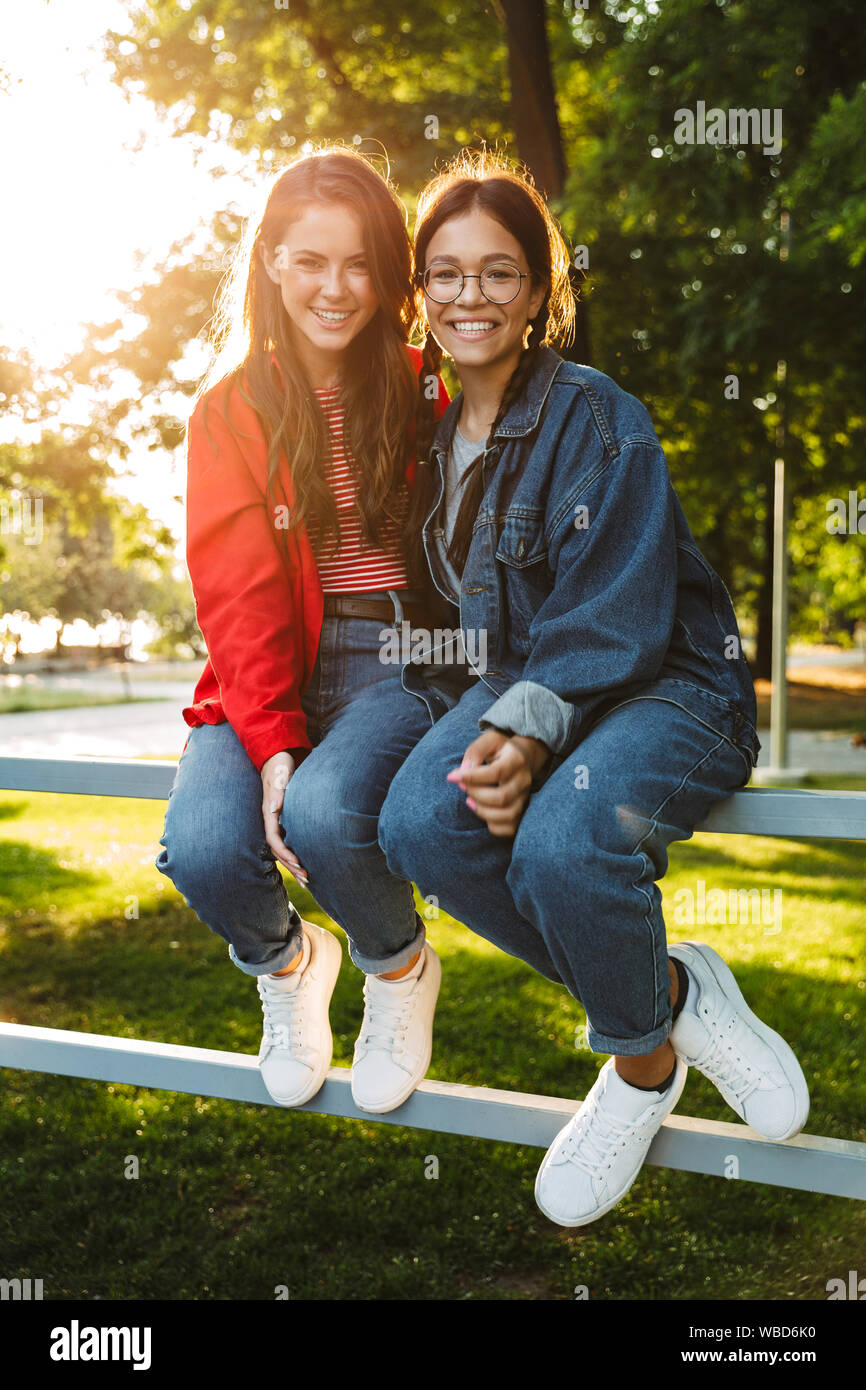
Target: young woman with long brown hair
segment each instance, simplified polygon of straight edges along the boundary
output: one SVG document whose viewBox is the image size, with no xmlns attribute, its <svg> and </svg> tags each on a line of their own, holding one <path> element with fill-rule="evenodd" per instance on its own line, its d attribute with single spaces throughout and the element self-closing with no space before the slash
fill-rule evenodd
<svg viewBox="0 0 866 1390">
<path fill-rule="evenodd" d="M 680 1097 L 689 1064 L 708 1075 L 737 1114 L 768 1139 L 784 1140 L 802 1129 L 810 1104 L 803 1072 L 788 1044 L 749 1010 L 729 968 L 710 946 L 687 942 L 668 947 L 659 887 L 671 841 L 688 838 L 713 805 L 747 783 L 758 752 L 755 698 L 729 594 L 699 551 L 672 486 L 662 450 L 645 406 L 599 370 L 563 361 L 548 344 L 567 338 L 573 312 L 567 249 L 546 205 L 527 177 L 494 156 L 463 156 L 424 191 L 419 203 L 414 256 L 427 317 L 426 368 L 435 371 L 443 350 L 452 356 L 463 388 L 437 426 L 414 505 L 426 515 L 421 534 L 436 585 L 459 614 L 460 627 L 486 633 L 487 668 L 414 748 L 394 779 L 380 815 L 379 838 L 390 865 L 461 922 L 568 989 L 586 1010 L 589 1048 L 610 1055 L 584 1102 L 551 1146 L 537 1175 L 536 1200 L 548 1217 L 567 1227 L 590 1223 L 617 1204 L 635 1179 L 654 1135 Z"/>
<path fill-rule="evenodd" d="M 334 934 L 299 918 L 274 861 L 284 864 L 347 933 L 352 960 L 365 974 L 365 1014 L 353 1061 L 352 1090 L 358 1106 L 379 1113 L 403 1102 L 426 1071 L 440 969 L 407 883 L 390 876 L 377 840 L 377 815 L 393 772 L 436 717 L 437 702 L 403 688 L 400 668 L 383 660 L 383 635 L 405 619 L 431 629 L 436 624 L 435 596 L 408 543 L 403 523 L 417 468 L 411 451 L 421 402 L 425 419 L 439 414 L 448 398 L 436 374 L 421 375 L 421 353 L 406 346 L 414 315 L 409 239 L 403 209 L 387 179 L 356 151 L 331 147 L 298 159 L 273 181 L 260 222 L 252 219 L 223 293 L 218 328 L 223 346 L 202 386 L 188 429 L 187 562 L 209 659 L 183 717 L 191 727 L 169 799 L 157 868 L 172 880 L 202 921 L 228 941 L 231 961 L 256 980 L 265 1018 L 259 1062 L 266 1088 L 281 1105 L 301 1105 L 319 1090 L 333 1057 L 328 1007 L 343 955 Z"/>
</svg>

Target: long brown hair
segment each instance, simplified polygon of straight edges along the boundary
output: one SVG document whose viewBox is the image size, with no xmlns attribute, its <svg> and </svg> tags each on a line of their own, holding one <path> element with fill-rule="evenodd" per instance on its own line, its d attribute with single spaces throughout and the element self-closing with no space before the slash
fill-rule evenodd
<svg viewBox="0 0 866 1390">
<path fill-rule="evenodd" d="M 233 386 L 256 412 L 268 443 L 267 499 L 272 522 L 277 512 L 274 500 L 281 455 L 288 457 L 296 504 L 277 528 L 284 536 L 304 523 L 318 557 L 329 534 L 341 543 L 337 507 L 323 465 L 330 453 L 329 430 L 313 388 L 292 346 L 291 329 L 278 284 L 269 279 L 260 253 L 263 246 L 274 256 L 287 226 L 311 202 L 345 206 L 357 214 L 379 308 L 347 350 L 341 387 L 345 442 L 356 464 L 363 539 L 369 544 L 380 545 L 380 527 L 387 515 L 397 522 L 397 496 L 403 484 L 418 410 L 418 386 L 406 345 L 415 315 L 406 213 L 387 177 L 350 147 L 328 145 L 296 159 L 272 180 L 260 219 L 251 218 L 221 288 L 211 331 L 218 351 L 196 394 L 200 395 L 222 382 L 222 410 L 228 422 L 228 397 Z"/>
<path fill-rule="evenodd" d="M 428 245 L 439 228 L 450 219 L 479 209 L 498 221 L 520 243 L 536 284 L 545 284 L 546 292 L 541 307 L 529 326 L 523 352 L 505 388 L 488 439 L 491 444 L 500 425 L 531 372 L 538 349 L 547 342 L 569 342 L 574 333 L 575 303 L 569 275 L 570 261 L 565 241 L 545 202 L 525 168 L 501 154 L 485 151 L 462 151 L 426 186 L 418 200 L 414 253 L 416 293 L 420 320 L 426 324 L 421 286 Z M 448 558 L 459 574 L 463 571 L 483 494 L 482 451 L 472 463 L 464 476 L 462 497 Z M 412 496 L 407 531 L 415 537 L 429 512 L 435 487 L 430 468 L 421 469 Z M 420 415 L 418 429 L 418 459 L 427 458 L 435 427 L 432 407 L 426 404 Z M 443 351 L 427 328 L 423 352 L 422 380 L 439 369 Z"/>
</svg>

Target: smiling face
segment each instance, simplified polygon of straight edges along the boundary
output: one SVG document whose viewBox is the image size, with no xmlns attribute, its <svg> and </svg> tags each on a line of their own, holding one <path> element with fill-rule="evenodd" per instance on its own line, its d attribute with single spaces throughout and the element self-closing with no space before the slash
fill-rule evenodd
<svg viewBox="0 0 866 1390">
<path fill-rule="evenodd" d="M 365 251 L 361 221 L 352 209 L 341 204 L 315 203 L 306 206 L 299 217 L 287 224 L 272 254 L 262 248 L 262 258 L 269 278 L 280 286 L 282 301 L 290 322 L 293 344 L 314 386 L 329 385 L 339 376 L 343 355 L 351 342 L 373 318 L 380 307 Z"/>
<path fill-rule="evenodd" d="M 425 293 L 425 306 L 431 331 L 443 349 L 452 356 L 458 368 L 478 372 L 494 371 L 500 375 L 516 365 L 522 350 L 527 326 L 539 311 L 545 295 L 545 285 L 535 282 L 520 243 L 500 222 L 481 210 L 475 210 L 446 220 L 430 239 L 423 269 L 455 270 L 477 276 L 490 266 L 511 266 L 526 275 L 515 298 L 506 304 L 489 302 L 482 293 L 477 278 L 465 280 L 461 293 L 453 302 L 441 304 Z"/>
</svg>

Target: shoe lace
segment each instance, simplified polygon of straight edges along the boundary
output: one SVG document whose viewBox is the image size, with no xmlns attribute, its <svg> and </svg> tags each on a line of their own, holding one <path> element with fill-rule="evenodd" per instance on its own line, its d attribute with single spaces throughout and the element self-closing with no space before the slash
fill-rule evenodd
<svg viewBox="0 0 866 1390">
<path fill-rule="evenodd" d="M 264 1016 L 263 1041 L 267 1050 L 274 1049 L 289 1051 L 301 1062 L 312 1065 L 316 1058 L 315 1048 L 304 1046 L 303 1035 L 306 992 L 301 981 L 294 990 L 273 990 L 266 980 L 260 992 Z"/>
<path fill-rule="evenodd" d="M 732 1017 L 726 1027 L 713 1017 L 709 1008 L 702 1009 L 701 1013 L 710 1035 L 704 1050 L 695 1060 L 694 1065 L 717 1084 L 725 1086 L 741 1104 L 757 1089 L 762 1075 L 747 1059 L 737 1045 L 733 1033 L 737 1018 Z"/>
<path fill-rule="evenodd" d="M 624 1146 L 640 1127 L 640 1123 L 622 1121 L 596 1107 L 592 1114 L 582 1114 L 569 1135 L 564 1147 L 563 1158 L 592 1175 L 596 1174 L 600 1166 L 611 1160 L 618 1148 Z"/>
<path fill-rule="evenodd" d="M 398 1039 L 404 1035 L 415 1003 L 415 995 L 411 994 L 396 998 L 384 996 L 375 987 L 368 989 L 361 1033 L 358 1042 L 369 1049 L 386 1048 L 393 1051 Z"/>
</svg>

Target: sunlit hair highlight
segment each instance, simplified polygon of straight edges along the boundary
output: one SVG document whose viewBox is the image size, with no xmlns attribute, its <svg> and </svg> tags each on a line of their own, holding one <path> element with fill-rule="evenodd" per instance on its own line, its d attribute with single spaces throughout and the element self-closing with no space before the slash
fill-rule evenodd
<svg viewBox="0 0 866 1390">
<path fill-rule="evenodd" d="M 293 327 L 282 301 L 281 287 L 269 278 L 260 251 L 265 246 L 274 258 L 288 226 L 312 204 L 350 209 L 360 220 L 365 251 L 379 308 L 346 350 L 341 387 L 345 444 L 358 469 L 357 499 L 365 542 L 378 545 L 385 515 L 398 521 L 397 494 L 402 489 L 418 408 L 417 380 L 406 347 L 415 314 L 406 212 L 385 172 L 381 174 L 367 157 L 348 147 L 330 144 L 296 158 L 268 182 L 258 214 L 249 219 L 219 291 L 210 333 L 215 356 L 199 387 L 197 397 L 212 391 L 228 421 L 228 401 L 233 388 L 256 411 L 268 444 L 268 500 L 272 519 L 277 510 L 280 458 L 287 456 L 296 503 L 278 530 L 283 537 L 304 523 L 318 556 L 329 533 L 340 543 L 337 508 L 324 471 L 331 445 L 325 417 L 293 345 Z"/>
</svg>

